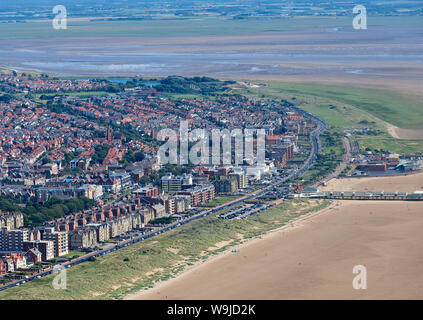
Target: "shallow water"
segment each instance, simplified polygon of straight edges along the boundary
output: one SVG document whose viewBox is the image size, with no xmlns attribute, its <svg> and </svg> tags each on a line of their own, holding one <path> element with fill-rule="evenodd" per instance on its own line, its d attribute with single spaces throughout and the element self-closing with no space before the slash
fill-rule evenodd
<svg viewBox="0 0 423 320">
<path fill-rule="evenodd" d="M 331 74 L 388 76 L 398 76 L 398 70 L 402 68 L 423 67 L 423 27 L 421 28 L 409 28 L 375 29 L 364 33 L 347 31 L 328 32 L 324 31 L 290 32 L 236 37 L 127 38 L 68 39 L 18 40 L 8 40 L 0 41 L 0 60 L 2 65 L 10 68 L 77 76 L 127 76 L 140 75 L 163 76 L 171 74 L 186 75 L 206 75 L 227 77 L 241 75 L 308 75 Z M 422 74 L 414 72 L 412 76 L 422 80 Z"/>
</svg>

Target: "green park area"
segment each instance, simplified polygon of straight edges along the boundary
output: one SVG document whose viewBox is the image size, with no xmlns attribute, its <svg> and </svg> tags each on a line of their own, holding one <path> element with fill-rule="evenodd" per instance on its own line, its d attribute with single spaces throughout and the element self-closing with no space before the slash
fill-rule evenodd
<svg viewBox="0 0 423 320">
<path fill-rule="evenodd" d="M 53 93 L 35 94 L 34 97 L 36 101 L 48 101 L 47 97 L 48 98 L 50 97 L 63 96 L 79 96 L 82 98 L 84 98 L 97 95 L 103 95 L 110 94 L 109 92 L 103 91 L 79 91 L 77 92 L 63 92 Z"/>
<path fill-rule="evenodd" d="M 214 200 L 203 205 L 205 207 L 215 207 L 223 204 L 230 201 L 233 201 L 239 198 L 241 196 L 233 196 L 229 195 L 227 196 L 219 196 L 215 199 Z"/>
<path fill-rule="evenodd" d="M 387 123 L 406 129 L 423 129 L 423 102 L 417 97 L 385 89 L 356 87 L 341 85 L 329 85 L 313 83 L 290 83 L 273 81 L 269 82 L 263 81 L 259 82 L 266 85 L 259 88 L 246 88 L 238 91 L 251 96 L 279 100 L 284 99 L 326 121 L 332 129 L 340 133 L 347 129 L 370 127 L 376 132 L 369 135 L 353 135 L 352 139 L 358 142 L 361 150 L 388 150 L 392 152 L 414 152 L 423 150 L 423 140 L 406 140 L 393 138 L 388 132 Z"/>
</svg>

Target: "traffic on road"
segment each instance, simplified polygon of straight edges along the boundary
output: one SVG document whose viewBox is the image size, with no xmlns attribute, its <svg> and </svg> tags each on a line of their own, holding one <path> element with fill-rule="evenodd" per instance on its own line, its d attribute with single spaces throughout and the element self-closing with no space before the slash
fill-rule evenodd
<svg viewBox="0 0 423 320">
<path fill-rule="evenodd" d="M 252 200 L 264 195 L 268 191 L 283 184 L 289 180 L 298 178 L 306 172 L 312 166 L 316 159 L 317 154 L 321 152 L 321 147 L 319 137 L 321 133 L 327 130 L 328 126 L 326 122 L 303 110 L 295 107 L 292 107 L 296 112 L 309 118 L 317 124 L 317 128 L 311 133 L 312 149 L 310 155 L 301 168 L 282 178 L 278 177 L 269 185 L 259 190 L 250 193 L 242 197 L 214 208 L 188 217 L 184 217 L 171 224 L 138 236 L 133 236 L 129 239 L 114 244 L 110 244 L 102 248 L 70 261 L 45 269 L 34 275 L 0 286 L 0 291 L 8 289 L 12 287 L 19 286 L 27 282 L 35 280 L 72 267 L 88 261 L 111 253 L 124 248 L 130 245 L 144 241 L 187 224 L 231 208 L 236 207 L 248 200 Z M 259 203 L 239 210 L 241 211 L 228 210 L 229 214 L 217 215 L 221 219 L 229 219 L 238 218 L 243 219 L 274 206 L 274 204 L 266 205 Z"/>
</svg>

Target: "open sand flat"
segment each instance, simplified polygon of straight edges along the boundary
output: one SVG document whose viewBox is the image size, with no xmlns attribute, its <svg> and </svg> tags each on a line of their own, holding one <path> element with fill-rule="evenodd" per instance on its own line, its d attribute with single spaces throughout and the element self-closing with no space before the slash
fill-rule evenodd
<svg viewBox="0 0 423 320">
<path fill-rule="evenodd" d="M 56 37 L 52 39 L 12 40 L 0 40 L 0 45 L 10 49 L 0 52 L 0 59 L 5 67 L 67 75 L 90 76 L 120 76 L 124 75 L 163 76 L 174 74 L 187 76 L 206 75 L 220 78 L 254 80 L 271 80 L 326 83 L 335 84 L 357 84 L 361 86 L 374 86 L 409 91 L 420 95 L 423 77 L 422 52 L 422 26 L 397 26 L 375 26 L 364 32 L 356 32 L 348 28 L 261 32 L 241 35 L 232 34 L 200 36 L 122 36 L 118 36 Z"/>
<path fill-rule="evenodd" d="M 188 271 L 176 278 L 160 284 L 153 288 L 130 297 L 132 299 L 373 299 L 423 299 L 423 274 L 420 269 L 423 262 L 423 243 L 420 236 L 423 225 L 423 203 L 409 202 L 343 201 L 340 206 L 335 206 L 323 213 L 313 215 L 296 228 L 281 230 L 269 234 L 261 239 L 251 241 L 240 247 L 240 253 L 227 253 Z M 353 275 L 352 270 L 355 265 L 364 265 L 367 269 L 367 290 L 355 290 L 352 286 Z"/>
<path fill-rule="evenodd" d="M 418 190 L 423 190 L 423 172 L 419 173 L 399 176 L 373 177 L 347 178 L 339 179 L 333 179 L 328 182 L 327 186 L 319 187 L 319 190 L 324 191 L 365 191 L 404 192 L 411 193 Z"/>
<path fill-rule="evenodd" d="M 389 134 L 395 138 L 400 139 L 419 140 L 423 140 L 423 129 L 414 129 L 416 130 L 409 129 L 405 129 L 397 127 L 392 125 L 388 125 L 388 130 Z"/>
</svg>

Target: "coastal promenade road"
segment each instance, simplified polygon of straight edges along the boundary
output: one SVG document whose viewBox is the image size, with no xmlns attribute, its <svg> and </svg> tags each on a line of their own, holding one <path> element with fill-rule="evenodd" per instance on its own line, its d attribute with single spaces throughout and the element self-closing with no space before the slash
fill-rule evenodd
<svg viewBox="0 0 423 320">
<path fill-rule="evenodd" d="M 316 187 L 323 184 L 328 181 L 338 176 L 347 167 L 350 162 L 352 158 L 352 148 L 351 143 L 347 136 L 342 138 L 344 139 L 342 139 L 344 147 L 346 151 L 344 155 L 343 161 L 340 163 L 334 171 L 326 176 L 320 181 L 317 182 L 312 185 L 312 187 Z"/>
<path fill-rule="evenodd" d="M 246 200 L 251 200 L 263 195 L 270 190 L 276 187 L 280 187 L 286 182 L 292 179 L 295 179 L 303 175 L 314 163 L 317 157 L 317 154 L 321 152 L 321 147 L 319 138 L 320 134 L 326 130 L 329 126 L 325 122 L 304 110 L 294 107 L 291 108 L 316 123 L 317 127 L 310 135 L 312 144 L 312 148 L 309 156 L 301 167 L 284 178 L 280 178 L 274 183 L 262 189 L 257 190 L 237 199 L 211 209 L 183 219 L 154 231 L 148 233 L 141 236 L 132 238 L 115 244 L 110 244 L 100 249 L 70 261 L 42 270 L 38 273 L 32 275 L 0 286 L 0 292 L 12 287 L 21 285 L 33 280 L 50 275 L 64 268 L 66 269 L 85 262 L 91 259 L 106 255 L 133 244 L 138 243 L 172 230 L 186 224 L 206 217 L 241 203 Z"/>
</svg>

